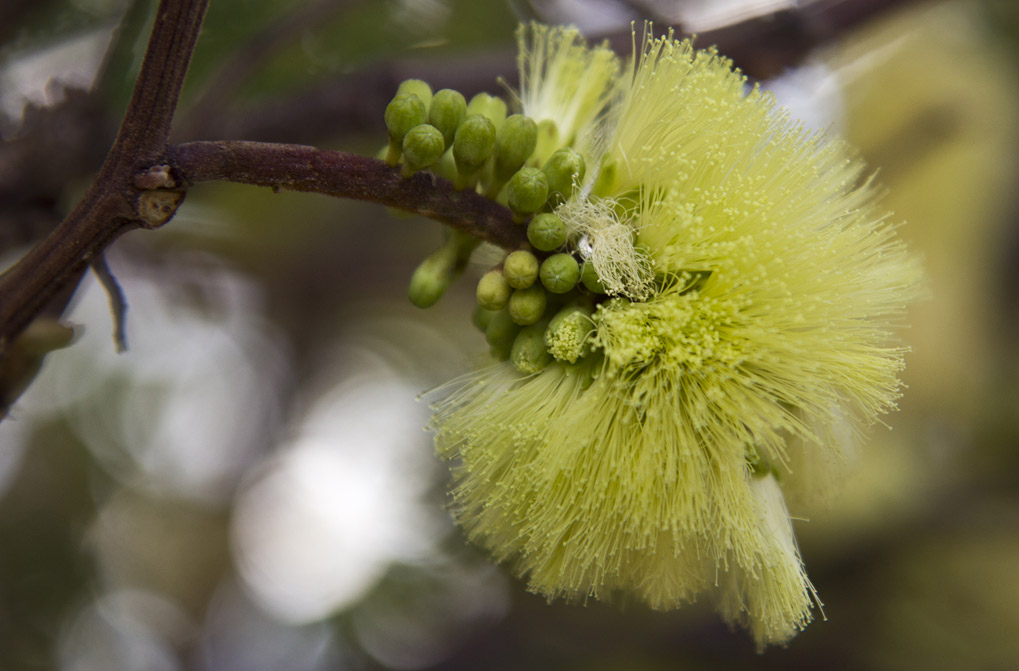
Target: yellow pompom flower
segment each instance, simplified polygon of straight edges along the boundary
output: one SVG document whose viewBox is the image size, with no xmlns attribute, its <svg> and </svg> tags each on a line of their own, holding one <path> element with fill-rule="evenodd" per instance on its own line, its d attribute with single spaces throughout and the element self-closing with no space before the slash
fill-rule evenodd
<svg viewBox="0 0 1019 671">
<path fill-rule="evenodd" d="M 814 596 L 798 554 L 782 491 L 787 486 L 810 490 L 790 468 L 790 446 L 837 458 L 847 422 L 860 429 L 895 407 L 905 349 L 895 344 L 891 331 L 916 293 L 921 271 L 878 206 L 862 165 L 841 141 L 804 130 L 717 54 L 668 37 L 648 37 L 638 57 L 585 112 L 584 136 L 575 141 L 591 152 L 593 166 L 581 190 L 556 209 L 578 254 L 591 261 L 607 293 L 589 316 L 588 354 L 573 363 L 559 360 L 528 376 L 504 362 L 475 372 L 447 386 L 433 422 L 439 454 L 454 464 L 454 513 L 470 538 L 513 567 L 538 594 L 575 600 L 633 593 L 655 609 L 672 608 L 710 592 L 725 619 L 749 628 L 759 646 L 785 642 L 810 620 Z M 524 44 L 536 54 L 561 53 L 565 33 L 553 31 L 532 33 L 553 43 Z M 567 73 L 591 56 L 570 55 Z M 531 77 L 525 86 L 540 89 L 547 84 Z M 529 97 L 553 96 L 553 92 L 527 90 Z M 563 89 L 562 75 L 547 79 Z"/>
<path fill-rule="evenodd" d="M 552 27 L 533 23 L 519 27 L 517 32 L 520 93 L 518 100 L 522 113 L 534 120 L 539 126 L 538 146 L 532 158 L 534 165 L 543 165 L 552 152 L 565 144 L 572 145 L 587 137 L 612 93 L 620 65 L 618 57 L 606 46 L 588 47 L 577 29 L 572 27 Z"/>
</svg>

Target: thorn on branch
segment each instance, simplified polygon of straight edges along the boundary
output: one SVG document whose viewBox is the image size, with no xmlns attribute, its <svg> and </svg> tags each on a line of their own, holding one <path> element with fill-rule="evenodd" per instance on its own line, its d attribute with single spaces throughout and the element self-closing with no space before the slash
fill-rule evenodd
<svg viewBox="0 0 1019 671">
<path fill-rule="evenodd" d="M 92 261 L 91 268 L 107 294 L 114 323 L 113 337 L 117 353 L 124 353 L 128 348 L 126 333 L 126 315 L 128 306 L 121 287 L 109 268 L 104 256 L 100 255 Z"/>
</svg>

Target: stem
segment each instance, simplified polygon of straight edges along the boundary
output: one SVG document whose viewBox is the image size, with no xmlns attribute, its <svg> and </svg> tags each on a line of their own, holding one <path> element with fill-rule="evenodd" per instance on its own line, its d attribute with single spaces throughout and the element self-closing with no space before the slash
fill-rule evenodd
<svg viewBox="0 0 1019 671">
<path fill-rule="evenodd" d="M 161 0 L 147 49 L 129 105 L 114 144 L 88 192 L 61 224 L 14 266 L 0 277 L 0 354 L 51 300 L 69 283 L 78 279 L 82 270 L 114 240 L 126 231 L 146 225 L 136 210 L 139 193 L 133 182 L 136 171 L 159 158 L 164 152 L 174 111 L 205 11 L 209 0 Z"/>
<path fill-rule="evenodd" d="M 0 354 L 48 303 L 78 281 L 82 271 L 118 236 L 136 227 L 158 228 L 171 217 L 188 183 L 219 179 L 326 194 L 376 202 L 424 215 L 504 247 L 515 248 L 525 239 L 522 227 L 513 224 L 508 210 L 472 192 L 457 192 L 449 182 L 422 173 L 402 180 L 397 171 L 376 160 L 301 146 L 239 142 L 193 143 L 167 148 L 167 140 L 173 115 L 208 0 L 161 0 L 143 64 L 117 138 L 89 191 L 64 221 L 42 242 L 0 278 Z M 760 59 L 762 73 L 798 59 L 809 49 L 842 34 L 844 30 L 882 12 L 921 0 L 816 0 L 796 9 L 753 19 L 702 34 L 700 44 L 715 42 L 749 70 L 755 52 Z M 185 184 L 159 180 L 161 163 L 169 161 L 185 179 Z M 308 125 L 309 106 L 301 104 L 297 126 Z M 362 100 L 374 87 L 362 87 L 356 94 L 342 99 Z M 781 45 L 771 56 L 762 45 Z M 743 43 L 749 51 L 741 56 L 737 47 Z M 330 124 L 335 125 L 336 115 L 329 113 Z"/>
<path fill-rule="evenodd" d="M 390 167 L 382 160 L 338 151 L 318 149 L 310 146 L 236 141 L 192 142 L 171 147 L 168 153 L 172 167 L 188 185 L 206 181 L 221 180 L 296 191 L 311 192 L 378 203 L 431 218 L 486 241 L 508 249 L 516 249 L 526 240 L 524 227 L 514 223 L 510 210 L 472 191 L 457 191 L 451 182 L 422 171 L 404 179 L 398 167 Z"/>
</svg>

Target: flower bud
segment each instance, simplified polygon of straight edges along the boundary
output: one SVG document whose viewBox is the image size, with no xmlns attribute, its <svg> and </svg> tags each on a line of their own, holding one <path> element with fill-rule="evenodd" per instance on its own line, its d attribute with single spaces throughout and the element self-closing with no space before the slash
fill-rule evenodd
<svg viewBox="0 0 1019 671">
<path fill-rule="evenodd" d="M 425 104 L 416 94 L 401 94 L 394 97 L 387 106 L 384 115 L 390 141 L 385 161 L 394 167 L 399 161 L 403 141 L 407 133 L 413 128 L 427 121 L 427 108 Z"/>
<path fill-rule="evenodd" d="M 552 358 L 545 345 L 544 338 L 545 326 L 542 322 L 524 327 L 516 336 L 512 346 L 510 359 L 519 372 L 528 375 L 539 372 L 551 362 Z"/>
<path fill-rule="evenodd" d="M 410 281 L 408 293 L 411 303 L 420 308 L 427 308 L 437 303 L 450 285 L 455 275 L 456 257 L 456 249 L 454 245 L 447 244 L 424 259 L 414 272 Z"/>
<path fill-rule="evenodd" d="M 404 165 L 403 176 L 408 176 L 419 170 L 429 167 L 438 161 L 443 154 L 444 146 L 442 135 L 435 127 L 429 124 L 421 124 L 409 130 L 404 137 L 403 142 Z"/>
<path fill-rule="evenodd" d="M 523 289 L 529 287 L 537 280 L 539 271 L 539 263 L 536 257 L 530 252 L 522 250 L 511 252 L 503 261 L 503 275 L 510 286 L 516 289 Z"/>
<path fill-rule="evenodd" d="M 560 218 L 554 214 L 544 213 L 534 216 L 528 224 L 527 231 L 527 239 L 533 247 L 540 251 L 552 251 L 561 247 L 566 241 L 565 225 Z"/>
<path fill-rule="evenodd" d="M 477 114 L 469 114 L 456 130 L 452 152 L 458 174 L 466 177 L 476 174 L 492 154 L 495 146 L 495 129 L 493 123 L 484 116 Z"/>
<path fill-rule="evenodd" d="M 541 264 L 539 273 L 542 285 L 551 293 L 564 294 L 576 287 L 581 275 L 579 264 L 572 255 L 565 253 L 557 253 L 545 259 Z"/>
<path fill-rule="evenodd" d="M 444 148 L 452 145 L 457 128 L 466 116 L 466 102 L 462 94 L 452 89 L 442 89 L 434 94 L 428 114 L 428 121 L 441 132 L 444 142 Z"/>
<path fill-rule="evenodd" d="M 415 94 L 422 101 L 427 109 L 431 104 L 433 93 L 429 84 L 419 79 L 407 79 L 399 84 L 396 94 L 398 96 L 402 94 Z"/>
<path fill-rule="evenodd" d="M 580 277 L 580 281 L 588 291 L 597 294 L 606 294 L 607 292 L 598 275 L 591 260 L 585 260 L 581 268 Z"/>
<path fill-rule="evenodd" d="M 509 358 L 514 340 L 519 330 L 519 326 L 512 320 L 508 310 L 504 309 L 495 312 L 492 316 L 486 329 L 486 340 L 490 346 L 492 354 L 496 358 L 504 360 Z"/>
<path fill-rule="evenodd" d="M 564 147 L 555 151 L 542 168 L 549 182 L 549 195 L 553 205 L 558 205 L 571 197 L 575 186 L 583 179 L 585 172 L 585 161 L 580 153 L 569 147 Z"/>
<path fill-rule="evenodd" d="M 508 179 L 523 166 L 534 150 L 537 138 L 537 127 L 534 121 L 528 117 L 517 114 L 509 116 L 498 130 L 496 139 L 495 160 L 495 176 L 502 181 Z"/>
<path fill-rule="evenodd" d="M 524 326 L 536 323 L 541 317 L 545 310 L 547 303 L 545 291 L 540 284 L 536 283 L 524 289 L 515 289 L 510 296 L 508 304 L 509 315 L 514 323 Z"/>
<path fill-rule="evenodd" d="M 484 93 L 479 93 L 471 99 L 467 106 L 467 114 L 479 114 L 484 116 L 491 121 L 496 131 L 501 127 L 506 118 L 507 112 L 507 107 L 505 102 L 500 98 Z"/>
<path fill-rule="evenodd" d="M 479 305 L 475 309 L 472 315 L 472 322 L 483 334 L 487 330 L 492 318 L 496 313 L 497 311 L 488 310 Z"/>
<path fill-rule="evenodd" d="M 550 321 L 544 333 L 544 342 L 550 354 L 557 360 L 568 363 L 574 363 L 580 358 L 587 355 L 590 350 L 590 339 L 594 331 L 594 325 L 590 317 L 591 310 L 589 305 L 575 303 L 561 309 Z"/>
<path fill-rule="evenodd" d="M 518 217 L 539 211 L 544 205 L 548 195 L 548 181 L 544 173 L 540 169 L 524 167 L 514 174 L 507 185 L 507 199 L 508 205 Z"/>
<path fill-rule="evenodd" d="M 539 122 L 536 127 L 536 142 L 533 154 L 539 165 L 546 161 L 554 151 L 562 145 L 559 136 L 558 128 L 555 122 L 551 119 L 546 118 Z"/>
<path fill-rule="evenodd" d="M 430 168 L 433 173 L 439 177 L 452 181 L 457 181 L 458 174 L 453 156 L 451 150 L 445 150 L 438 161 Z"/>
<path fill-rule="evenodd" d="M 510 297 L 512 289 L 500 270 L 495 269 L 488 272 L 478 282 L 476 293 L 477 302 L 483 308 L 490 310 L 499 310 L 505 307 Z"/>
</svg>

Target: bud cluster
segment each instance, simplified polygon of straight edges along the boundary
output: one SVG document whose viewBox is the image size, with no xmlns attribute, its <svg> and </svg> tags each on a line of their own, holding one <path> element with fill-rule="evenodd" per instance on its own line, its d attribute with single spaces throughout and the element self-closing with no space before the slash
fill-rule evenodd
<svg viewBox="0 0 1019 671">
<path fill-rule="evenodd" d="M 507 114 L 506 102 L 482 92 L 467 102 L 462 94 L 449 88 L 435 92 L 422 80 L 403 81 L 384 113 L 390 139 L 385 158 L 392 166 L 401 165 L 405 178 L 425 169 L 453 181 L 458 190 L 472 189 L 510 208 L 518 224 L 525 227 L 529 245 L 509 253 L 478 281 L 474 323 L 485 335 L 493 357 L 511 361 L 522 374 L 536 373 L 554 360 L 573 364 L 590 352 L 589 339 L 593 331 L 592 313 L 607 294 L 593 267 L 554 210 L 568 201 L 586 174 L 585 158 L 570 145 L 555 147 L 559 133 L 550 119 L 538 123 L 524 114 Z M 436 303 L 465 264 L 477 243 L 464 234 L 454 233 L 443 247 L 422 261 L 412 277 L 409 294 L 413 304 L 427 308 Z"/>
<path fill-rule="evenodd" d="M 528 25 L 518 30 L 520 89 L 514 97 L 524 114 L 499 119 L 490 155 L 440 159 L 433 170 L 510 207 L 528 241 L 508 255 L 478 283 L 475 319 L 501 363 L 480 368 L 443 388 L 432 424 L 438 453 L 453 465 L 452 509 L 467 535 L 548 599 L 584 600 L 626 594 L 662 610 L 709 595 L 726 621 L 747 626 L 759 646 L 786 642 L 810 620 L 816 598 L 796 546 L 786 495 L 808 500 L 822 481 L 835 482 L 843 450 L 855 451 L 856 430 L 895 406 L 904 351 L 891 332 L 919 288 L 920 269 L 874 201 L 865 170 L 841 142 L 803 129 L 718 54 L 645 28 L 644 43 L 634 34 L 634 59 L 625 64 L 605 45 L 588 46 L 575 28 Z"/>
</svg>

